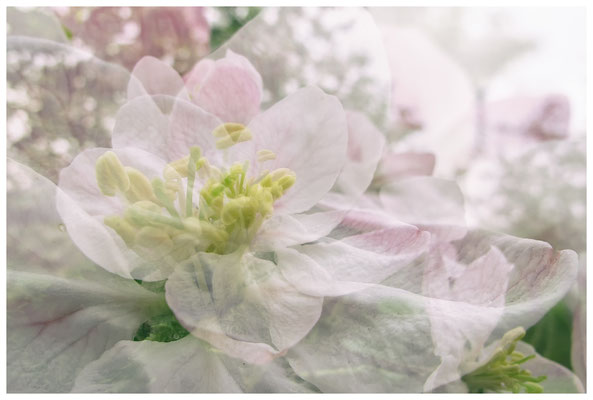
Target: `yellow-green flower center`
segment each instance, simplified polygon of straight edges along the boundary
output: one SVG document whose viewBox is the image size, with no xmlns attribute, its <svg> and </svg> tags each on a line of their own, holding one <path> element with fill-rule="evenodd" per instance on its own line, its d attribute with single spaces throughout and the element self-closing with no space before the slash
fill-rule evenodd
<svg viewBox="0 0 593 400">
<path fill-rule="evenodd" d="M 163 171 L 163 178 L 155 178 L 151 181 L 140 171 L 122 164 L 114 152 L 108 151 L 96 161 L 96 175 L 98 186 L 105 196 L 118 196 L 128 205 L 123 214 L 105 217 L 104 223 L 116 232 L 128 246 L 142 256 L 154 261 L 170 256 L 175 261 L 181 261 L 200 251 L 227 254 L 249 244 L 262 224 L 273 212 L 274 204 L 294 183 L 296 178 L 293 172 L 285 168 L 264 172 L 258 177 L 247 177 L 248 162 L 236 162 L 229 168 L 220 169 L 212 165 L 202 154 L 200 148 L 192 147 L 188 156 L 168 164 Z M 228 123 L 217 127 L 213 133 L 218 139 L 216 148 L 225 149 L 237 143 L 251 139 L 251 132 L 242 124 Z M 275 158 L 274 153 L 268 150 L 259 150 L 257 162 L 264 162 Z M 197 178 L 203 183 L 200 190 L 194 188 Z"/>
<path fill-rule="evenodd" d="M 519 340 L 524 337 L 525 331 L 522 327 L 518 327 L 506 333 L 503 338 L 500 346 L 490 359 L 485 364 L 468 374 L 461 379 L 467 384 L 469 392 L 473 393 L 496 392 L 509 392 L 518 393 L 523 390 L 529 393 L 539 393 L 543 392 L 543 388 L 539 383 L 546 379 L 546 376 L 541 376 L 535 377 L 527 370 L 522 368 L 522 364 L 532 359 L 535 355 L 526 356 L 515 350 L 516 345 Z"/>
</svg>

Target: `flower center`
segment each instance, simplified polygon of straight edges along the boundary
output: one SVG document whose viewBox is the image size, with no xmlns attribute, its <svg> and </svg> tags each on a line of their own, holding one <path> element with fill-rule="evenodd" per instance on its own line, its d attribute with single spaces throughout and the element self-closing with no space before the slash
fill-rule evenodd
<svg viewBox="0 0 593 400">
<path fill-rule="evenodd" d="M 231 167 L 219 169 L 202 156 L 200 147 L 192 147 L 187 157 L 168 163 L 163 172 L 163 179 L 157 177 L 151 181 L 140 171 L 122 164 L 114 152 L 108 151 L 98 158 L 96 165 L 96 176 L 98 185 L 103 195 L 120 197 L 128 206 L 123 214 L 105 217 L 104 223 L 116 232 L 128 246 L 140 255 L 153 261 L 168 256 L 179 262 L 200 251 L 227 254 L 249 244 L 266 218 L 272 215 L 275 202 L 294 184 L 296 177 L 291 170 L 284 168 L 264 172 L 258 177 L 249 177 L 248 172 L 248 163 L 235 162 Z M 252 135 L 247 127 L 236 123 L 227 123 L 219 126 L 212 132 L 217 139 L 216 147 L 222 150 L 240 142 L 250 140 Z M 276 157 L 270 150 L 259 150 L 257 162 L 263 163 Z M 195 188 L 197 177 L 202 184 L 199 191 Z"/>
<path fill-rule="evenodd" d="M 499 392 L 508 392 L 519 393 L 522 389 L 529 393 L 539 393 L 543 392 L 543 388 L 539 383 L 546 379 L 546 376 L 535 377 L 527 370 L 520 365 L 535 357 L 535 355 L 525 356 L 521 353 L 515 350 L 516 345 L 519 340 L 524 337 L 525 331 L 522 327 L 518 327 L 506 333 L 503 338 L 500 346 L 488 362 L 470 373 L 461 378 L 467 385 L 470 393 Z"/>
</svg>

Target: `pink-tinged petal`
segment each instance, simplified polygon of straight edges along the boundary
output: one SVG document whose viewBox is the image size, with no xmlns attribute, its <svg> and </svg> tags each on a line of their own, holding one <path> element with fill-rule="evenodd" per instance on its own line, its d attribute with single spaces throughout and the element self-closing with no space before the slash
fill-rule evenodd
<svg viewBox="0 0 593 400">
<path fill-rule="evenodd" d="M 303 260 L 303 265 L 308 265 L 307 270 L 311 270 L 310 275 L 319 274 L 315 269 L 320 268 L 332 279 L 328 281 L 344 282 L 353 287 L 359 287 L 350 283 L 378 283 L 413 263 L 417 257 L 426 251 L 430 238 L 430 234 L 422 231 L 411 225 L 395 223 L 390 227 L 356 235 L 348 236 L 340 240 L 329 240 L 309 245 L 300 246 L 295 249 L 311 260 Z M 298 263 L 287 263 L 285 268 L 298 268 Z M 284 276 L 290 277 L 299 275 L 289 270 Z M 336 291 L 330 287 L 327 295 L 336 295 Z M 278 252 L 279 263 L 283 253 Z M 279 264 L 282 271 L 283 266 Z M 297 256 L 292 254 L 293 258 Z"/>
<path fill-rule="evenodd" d="M 224 58 L 215 61 L 205 60 L 199 62 L 185 78 L 187 88 L 194 103 L 217 116 L 225 122 L 236 122 L 246 124 L 259 112 L 263 90 L 261 77 L 250 62 L 245 57 L 228 50 Z"/>
<path fill-rule="evenodd" d="M 376 185 L 381 185 L 388 184 L 397 180 L 417 176 L 429 176 L 433 173 L 435 165 L 435 155 L 430 153 L 406 152 L 398 152 L 391 149 L 386 150 L 381 159 L 373 183 Z"/>
<path fill-rule="evenodd" d="M 348 391 L 385 392 L 399 391 L 414 392 L 437 389 L 437 384 L 458 380 L 462 374 L 456 366 L 476 354 L 447 352 L 439 358 L 438 344 L 433 336 L 434 326 L 448 326 L 454 333 L 458 326 L 468 328 L 458 337 L 462 343 L 450 343 L 452 348 L 463 345 L 467 339 L 476 343 L 476 338 L 485 336 L 480 327 L 482 322 L 491 327 L 494 320 L 499 322 L 489 337 L 501 337 L 509 330 L 521 325 L 527 328 L 534 323 L 551 307 L 565 295 L 575 277 L 576 261 L 572 252 L 555 252 L 545 243 L 494 234 L 476 232 L 444 249 L 447 257 L 459 261 L 449 266 L 461 279 L 461 290 L 453 296 L 469 297 L 471 293 L 479 293 L 479 305 L 459 299 L 449 300 L 415 294 L 408 290 L 375 285 L 361 291 L 334 299 L 326 299 L 322 316 L 311 333 L 289 351 L 288 356 L 291 365 L 300 376 L 314 384 L 322 391 L 337 392 Z M 477 271 L 470 271 L 467 279 L 457 271 L 459 264 L 486 269 L 480 276 L 486 279 L 493 262 L 500 263 L 496 276 L 503 276 L 510 265 L 514 267 L 509 276 L 503 307 L 491 307 L 500 302 L 502 285 L 494 284 L 484 296 L 479 290 L 484 281 L 476 278 Z M 437 308 L 441 313 L 429 313 Z M 450 290 L 456 291 L 454 282 Z M 425 269 L 426 263 L 417 266 Z"/>
<path fill-rule="evenodd" d="M 250 248 L 254 251 L 272 251 L 282 248 L 315 241 L 329 234 L 342 220 L 345 214 L 343 211 L 329 211 L 310 214 L 281 215 L 273 216 L 262 225 Z"/>
<path fill-rule="evenodd" d="M 524 342 L 518 342 L 516 350 L 527 356 L 535 354 L 537 356 L 523 364 L 523 368 L 529 370 L 533 376 L 544 376 L 548 377 L 544 381 L 539 383 L 543 389 L 543 393 L 585 393 L 585 389 L 577 376 L 571 371 L 565 367 L 557 363 L 543 357 L 535 352 L 532 346 Z"/>
<path fill-rule="evenodd" d="M 212 254 L 201 253 L 189 262 L 180 266 L 170 277 L 166 285 L 167 302 L 180 322 L 195 336 L 208 342 L 232 357 L 240 358 L 251 363 L 262 364 L 282 355 L 284 351 L 295 344 L 307 334 L 319 317 L 323 299 L 303 294 L 293 287 L 279 274 L 274 263 L 245 254 L 239 261 L 237 254 L 223 256 Z"/>
<path fill-rule="evenodd" d="M 73 392 L 136 392 L 163 393 L 264 392 L 310 392 L 307 386 L 290 376 L 290 371 L 281 359 L 261 366 L 246 363 L 239 359 L 233 358 L 213 349 L 210 345 L 189 335 L 182 339 L 167 343 L 148 341 L 135 342 L 131 341 L 121 341 L 109 351 L 105 352 L 101 358 L 85 367 L 77 378 Z"/>
<path fill-rule="evenodd" d="M 146 280 L 160 280 L 166 278 L 169 272 L 167 264 L 160 260 L 149 263 L 130 249 L 116 232 L 104 224 L 104 217 L 115 215 L 122 215 L 126 204 L 121 198 L 104 196 L 98 188 L 95 172 L 96 159 L 110 149 L 90 149 L 81 153 L 75 158 L 70 166 L 61 171 L 59 183 L 60 190 L 57 195 L 57 207 L 66 229 L 72 240 L 86 256 L 105 269 L 126 278 L 132 278 Z M 112 150 L 124 165 L 137 169 L 150 179 L 161 176 L 165 165 L 164 161 L 149 153 L 131 148 L 120 148 Z"/>
<path fill-rule="evenodd" d="M 332 187 L 345 162 L 348 136 L 345 114 L 339 101 L 333 96 L 327 95 L 317 88 L 310 87 L 299 90 L 257 116 L 250 122 L 249 127 L 253 135 L 253 141 L 242 148 L 238 145 L 236 151 L 244 151 L 246 158 L 255 160 L 255 150 L 268 149 L 276 154 L 276 159 L 262 163 L 252 162 L 253 176 L 258 176 L 261 171 L 287 167 L 296 174 L 296 183 L 274 204 L 275 212 L 285 214 L 304 212 L 317 203 Z"/>
<path fill-rule="evenodd" d="M 136 64 L 132 72 L 132 76 L 128 85 L 128 101 L 136 97 L 151 95 L 160 95 L 179 96 L 187 100 L 188 97 L 183 80 L 173 68 L 154 57 L 149 56 L 145 56 Z"/>
<path fill-rule="evenodd" d="M 493 247 L 485 254 L 466 264 L 457 259 L 457 252 L 447 244 L 432 248 L 424 277 L 423 290 L 426 296 L 439 300 L 429 301 L 427 311 L 431 321 L 431 328 L 435 345 L 435 354 L 440 356 L 443 361 L 427 381 L 425 389 L 429 391 L 459 378 L 459 367 L 465 360 L 477 358 L 504 311 L 505 297 L 509 281 L 509 274 L 513 267 L 499 250 Z M 441 315 L 446 315 L 451 307 L 465 308 L 469 316 L 465 319 L 444 319 Z M 456 303 L 441 302 L 441 300 L 450 300 Z M 480 307 L 477 313 L 472 305 Z"/>
<path fill-rule="evenodd" d="M 443 355 L 443 364 L 436 370 L 427 383 L 427 391 L 444 384 L 453 376 L 457 365 L 463 365 L 467 361 L 472 362 L 478 359 L 480 349 L 488 337 L 501 337 L 508 331 L 518 326 L 528 328 L 535 323 L 566 294 L 575 278 L 577 262 L 573 251 L 555 252 L 547 243 L 478 231 L 472 231 L 462 239 L 450 244 L 443 244 L 432 252 L 433 261 L 428 261 L 423 289 L 437 303 L 429 303 L 429 310 L 437 354 Z M 442 318 L 450 307 L 464 309 L 465 319 L 452 321 Z M 453 299 L 452 305 L 443 307 L 440 301 L 442 297 Z M 456 360 L 445 363 L 445 355 Z M 443 264 L 435 270 L 429 266 Z M 439 270 L 445 275 L 438 278 Z"/>
<path fill-rule="evenodd" d="M 352 195 L 358 195 L 364 192 L 371 182 L 379 161 L 381 157 L 385 143 L 385 137 L 364 114 L 350 111 L 346 113 L 348 128 L 348 143 L 347 158 L 341 173 L 336 182 L 336 187 L 343 192 Z"/>
</svg>

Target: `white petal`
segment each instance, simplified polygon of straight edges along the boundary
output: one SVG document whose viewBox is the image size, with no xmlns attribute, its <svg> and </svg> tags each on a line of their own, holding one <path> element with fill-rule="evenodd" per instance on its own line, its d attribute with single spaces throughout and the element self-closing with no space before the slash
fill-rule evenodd
<svg viewBox="0 0 593 400">
<path fill-rule="evenodd" d="M 509 274 L 513 267 L 499 250 L 493 247 L 485 254 L 465 265 L 457 259 L 457 253 L 446 245 L 439 249 L 436 245 L 432 250 L 425 273 L 423 285 L 425 295 L 440 300 L 428 302 L 427 311 L 430 317 L 436 354 L 442 357 L 443 362 L 426 383 L 425 390 L 429 391 L 460 378 L 458 369 L 464 360 L 477 358 L 498 322 L 504 311 L 504 303 L 509 280 Z M 466 313 L 467 318 L 447 319 L 441 317 L 449 313 L 451 309 Z M 454 303 L 439 301 L 441 300 L 453 300 Z M 473 305 L 480 306 L 477 310 Z"/>
<path fill-rule="evenodd" d="M 295 285 L 303 285 L 303 282 L 295 283 L 293 279 L 297 279 L 304 273 L 311 276 L 327 276 L 315 284 L 314 293 L 323 288 L 324 282 L 328 284 L 326 295 L 339 295 L 361 287 L 360 283 L 378 283 L 409 265 L 427 248 L 430 235 L 410 225 L 401 224 L 363 234 L 350 236 L 339 241 L 331 240 L 315 244 L 299 246 L 295 249 L 302 254 L 298 256 L 304 260 L 296 262 L 297 253 L 278 252 L 279 266 L 287 278 Z M 303 265 L 303 272 L 293 270 Z M 292 258 L 284 258 L 290 254 Z"/>
<path fill-rule="evenodd" d="M 142 322 L 149 318 L 150 308 L 163 303 L 159 296 L 142 288 L 133 281 L 127 281 L 96 268 L 87 270 L 78 277 L 65 279 L 44 274 L 10 271 L 8 277 L 8 335 L 7 350 L 8 389 L 12 392 L 62 392 L 70 390 L 79 371 L 88 363 L 96 359 L 119 340 L 132 338 Z"/>
<path fill-rule="evenodd" d="M 429 321 L 423 309 L 423 298 L 405 291 L 378 286 L 374 286 L 366 290 L 325 302 L 322 317 L 308 336 L 288 352 L 287 356 L 291 365 L 299 376 L 315 385 L 323 392 L 421 392 L 424 382 L 441 360 L 434 355 Z"/>
<path fill-rule="evenodd" d="M 180 96 L 181 98 L 188 99 L 188 97 L 183 80 L 173 68 L 154 57 L 150 56 L 145 56 L 135 65 L 132 72 L 132 76 L 128 85 L 128 100 L 141 96 L 152 95 L 159 95 Z"/>
<path fill-rule="evenodd" d="M 184 100 L 169 96 L 144 96 L 135 98 L 119 110 L 116 119 L 112 140 L 114 148 L 131 147 L 141 149 L 156 155 L 166 161 L 173 161 L 188 155 L 191 146 L 199 146 L 209 161 L 219 164 L 219 156 L 215 146 L 215 139 L 212 134 L 213 130 L 222 123 L 217 117 Z"/>
<path fill-rule="evenodd" d="M 343 192 L 348 194 L 357 195 L 362 194 L 370 184 L 382 154 L 385 141 L 385 137 L 364 114 L 351 111 L 347 112 L 348 134 L 348 148 L 346 162 L 342 171 L 335 185 Z"/>
<path fill-rule="evenodd" d="M 309 391 L 306 385 L 297 383 L 295 378 L 288 375 L 290 371 L 280 360 L 261 366 L 246 364 L 240 360 L 229 357 L 216 350 L 206 343 L 189 335 L 183 339 L 167 343 L 147 341 L 138 342 L 121 341 L 108 351 L 98 360 L 88 365 L 79 375 L 73 388 L 74 392 L 140 392 L 163 393 L 261 392 L 298 392 Z"/>
<path fill-rule="evenodd" d="M 132 281 L 127 281 L 106 272 L 84 257 L 71 241 L 67 233 L 59 229 L 61 221 L 55 207 L 55 185 L 31 170 L 13 161 L 8 162 L 8 217 L 7 236 L 9 247 L 7 257 L 8 274 L 7 291 L 7 378 L 8 390 L 12 392 L 64 392 L 70 390 L 79 371 L 119 340 L 131 338 L 142 322 L 146 320 L 151 306 L 156 310 L 164 305 L 162 297 L 147 291 Z"/>
<path fill-rule="evenodd" d="M 399 220 L 416 225 L 438 235 L 443 239 L 448 240 L 463 237 L 466 232 L 464 201 L 462 193 L 455 182 L 431 177 L 416 177 L 399 181 L 383 187 L 380 192 L 380 200 L 386 211 Z"/>
<path fill-rule="evenodd" d="M 216 139 L 211 132 L 223 122 L 218 117 L 198 107 L 191 103 L 177 99 L 173 102 L 169 97 L 168 102 L 170 104 L 169 125 L 167 133 L 167 160 L 175 160 L 187 156 L 191 146 L 199 146 L 202 151 L 202 155 L 208 159 L 212 164 L 221 165 L 221 152 L 216 147 Z"/>
<path fill-rule="evenodd" d="M 536 354 L 535 358 L 523 364 L 523 367 L 531 372 L 533 376 L 540 376 L 544 375 L 548 378 L 539 384 L 543 387 L 543 393 L 586 393 L 578 377 L 571 371 L 563 366 L 545 358 L 535 352 L 532 346 L 524 342 L 518 342 L 516 350 L 526 355 Z"/>
<path fill-rule="evenodd" d="M 299 290 L 302 293 L 313 296 L 339 296 L 367 288 L 367 284 L 342 280 L 338 277 L 334 277 L 322 266 L 306 255 L 296 250 L 285 248 L 286 249 L 277 250 L 278 266 L 286 280 Z"/>
<path fill-rule="evenodd" d="M 555 252 L 546 243 L 497 234 L 475 231 L 451 245 L 445 244 L 433 249 L 424 269 L 423 293 L 431 297 L 427 309 L 431 320 L 436 353 L 449 360 L 435 372 L 426 386 L 427 391 L 456 379 L 455 372 L 467 360 L 476 360 L 488 338 L 502 337 L 506 332 L 518 326 L 528 328 L 536 322 L 565 295 L 575 278 L 576 270 L 576 257 L 572 251 Z M 443 317 L 459 311 L 461 317 L 451 320 Z M 441 299 L 449 299 L 453 302 L 442 302 Z"/>
<path fill-rule="evenodd" d="M 326 95 L 317 88 L 309 87 L 296 92 L 255 117 L 248 125 L 253 134 L 253 149 L 249 159 L 255 160 L 255 151 L 262 149 L 270 150 L 276 154 L 276 159 L 257 166 L 252 164 L 256 172 L 251 176 L 257 176 L 262 169 L 290 168 L 296 175 L 296 182 L 275 204 L 275 212 L 286 214 L 306 211 L 318 202 L 332 187 L 346 159 L 347 133 L 346 119 L 341 105 L 335 97 Z"/>
<path fill-rule="evenodd" d="M 271 251 L 281 248 L 315 241 L 329 234 L 341 221 L 346 212 L 338 211 L 329 211 L 310 214 L 281 215 L 273 216 L 262 225 L 251 247 L 253 251 Z"/>
<path fill-rule="evenodd" d="M 273 263 L 246 254 L 239 260 L 236 254 L 223 256 L 201 253 L 195 257 L 193 261 L 180 266 L 170 277 L 166 285 L 167 302 L 180 322 L 195 336 L 207 341 L 231 356 L 240 358 L 253 363 L 265 363 L 278 356 L 285 350 L 296 343 L 308 332 L 318 319 L 321 311 L 322 299 L 301 294 L 280 276 Z"/>
</svg>

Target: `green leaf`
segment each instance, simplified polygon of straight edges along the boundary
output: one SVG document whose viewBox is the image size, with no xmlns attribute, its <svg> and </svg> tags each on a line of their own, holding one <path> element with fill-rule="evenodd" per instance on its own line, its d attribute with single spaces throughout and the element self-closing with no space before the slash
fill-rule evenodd
<svg viewBox="0 0 593 400">
<path fill-rule="evenodd" d="M 169 342 L 181 339 L 189 334 L 189 333 L 177 320 L 172 312 L 170 312 L 165 314 L 153 317 L 140 325 L 133 339 L 135 341 L 139 341 L 148 340 L 160 342 Z"/>
<path fill-rule="evenodd" d="M 537 352 L 544 357 L 556 362 L 570 369 L 571 369 L 571 346 L 572 324 L 572 312 L 563 300 L 555 306 L 535 325 L 528 329 L 524 341 L 534 346 Z"/>
</svg>

